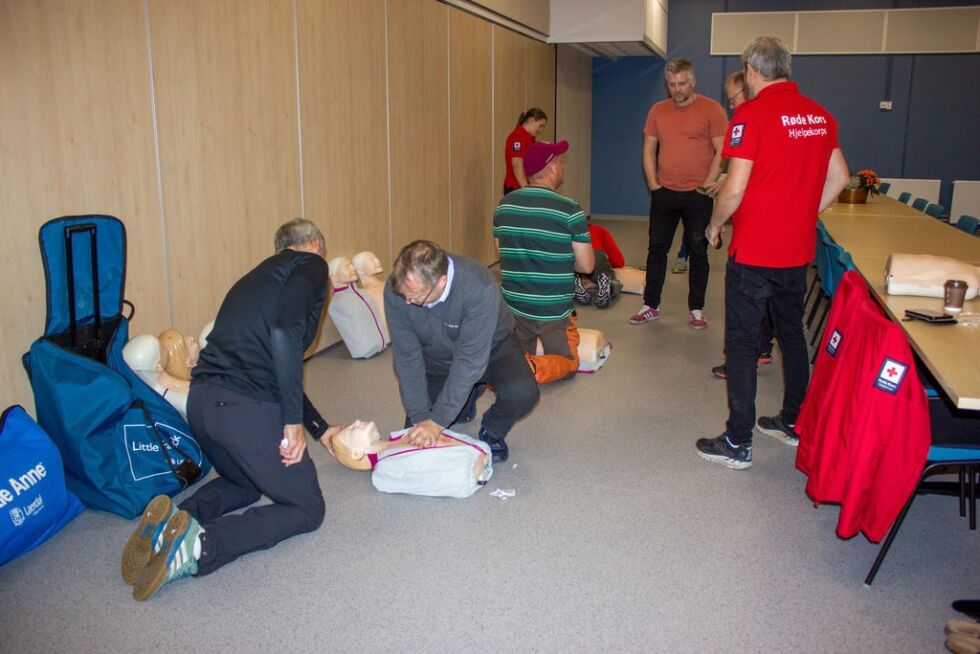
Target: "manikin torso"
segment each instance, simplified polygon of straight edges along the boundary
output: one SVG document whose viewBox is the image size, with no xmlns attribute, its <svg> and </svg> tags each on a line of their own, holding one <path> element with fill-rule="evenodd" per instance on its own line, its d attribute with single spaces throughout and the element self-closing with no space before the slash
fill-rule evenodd
<svg viewBox="0 0 980 654">
<path fill-rule="evenodd" d="M 464 435 L 445 430 L 433 447 L 425 448 L 409 445 L 400 440 L 407 430 L 393 433 L 388 440 L 382 440 L 375 423 L 357 420 L 332 437 L 333 455 L 346 467 L 356 470 L 372 470 L 372 481 L 378 491 L 435 496 L 468 497 L 492 476 L 489 450 L 486 445 Z"/>
<path fill-rule="evenodd" d="M 345 345 L 353 358 L 367 358 L 380 352 L 391 342 L 378 305 L 371 295 L 356 287 L 355 283 L 358 277 L 351 261 L 344 257 L 337 257 L 328 262 L 333 293 L 328 308 L 328 314 L 340 333 Z"/>
<path fill-rule="evenodd" d="M 133 338 L 123 348 L 123 357 L 129 367 L 150 387 L 165 398 L 186 420 L 186 405 L 190 382 L 174 377 L 165 370 L 170 357 L 166 349 L 161 347 L 159 339 L 153 335 L 145 334 Z"/>
<path fill-rule="evenodd" d="M 891 295 L 905 295 L 944 298 L 944 283 L 951 279 L 964 280 L 968 285 L 965 299 L 970 300 L 977 296 L 980 285 L 980 269 L 968 263 L 951 258 L 928 255 L 895 253 L 889 257 L 885 271 L 885 282 L 887 293 Z"/>
<path fill-rule="evenodd" d="M 384 309 L 383 293 L 385 281 L 381 274 L 383 270 L 380 261 L 376 255 L 369 251 L 362 251 L 354 256 L 352 263 L 363 290 L 371 296 L 379 310 L 387 340 L 388 329 Z"/>
</svg>

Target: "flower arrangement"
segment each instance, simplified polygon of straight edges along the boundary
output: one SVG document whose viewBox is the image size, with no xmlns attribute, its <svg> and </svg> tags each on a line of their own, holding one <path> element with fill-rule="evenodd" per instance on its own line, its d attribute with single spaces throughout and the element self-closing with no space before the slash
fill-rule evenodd
<svg viewBox="0 0 980 654">
<path fill-rule="evenodd" d="M 876 172 L 870 169 L 864 169 L 851 176 L 848 184 L 847 189 L 852 190 L 865 190 L 872 196 L 878 194 L 878 190 L 881 184 L 881 181 Z"/>
</svg>

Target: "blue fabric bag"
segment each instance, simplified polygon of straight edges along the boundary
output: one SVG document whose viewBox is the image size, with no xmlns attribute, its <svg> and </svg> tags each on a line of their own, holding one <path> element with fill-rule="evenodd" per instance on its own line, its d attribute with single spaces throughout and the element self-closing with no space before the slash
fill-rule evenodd
<svg viewBox="0 0 980 654">
<path fill-rule="evenodd" d="M 131 519 L 140 514 L 153 496 L 176 494 L 207 473 L 210 466 L 179 412 L 145 383 L 125 363 L 121 351 L 128 338 L 128 318 L 122 314 L 125 273 L 125 230 L 120 220 L 110 216 L 76 216 L 54 219 L 42 226 L 39 235 L 47 285 L 48 311 L 44 335 L 35 341 L 23 361 L 34 392 L 38 423 L 57 445 L 63 458 L 68 487 L 87 507 L 109 511 Z"/>
<path fill-rule="evenodd" d="M 20 405 L 14 405 L 5 410 L 0 418 L 0 566 L 45 542 L 84 509 L 78 498 L 66 489 L 62 461 L 56 446 Z"/>
</svg>

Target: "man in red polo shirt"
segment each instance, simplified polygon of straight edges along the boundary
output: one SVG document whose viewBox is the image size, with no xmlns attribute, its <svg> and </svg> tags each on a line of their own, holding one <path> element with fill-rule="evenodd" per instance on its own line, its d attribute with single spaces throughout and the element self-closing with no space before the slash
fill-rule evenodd
<svg viewBox="0 0 980 654">
<path fill-rule="evenodd" d="M 783 355 L 784 391 L 782 411 L 775 417 L 761 417 L 756 428 L 793 446 L 799 443 L 793 427 L 808 385 L 809 367 L 802 321 L 807 266 L 814 256 L 817 214 L 830 205 L 848 182 L 848 168 L 837 142 L 836 120 L 821 106 L 800 94 L 795 83 L 790 82 L 791 56 L 784 44 L 776 37 L 759 37 L 742 52 L 746 86 L 752 99 L 737 109 L 728 130 L 722 155 L 730 161 L 728 174 L 715 201 L 712 217 L 704 235 L 713 244 L 720 236 L 725 222 L 731 217 L 733 230 L 726 273 L 726 323 L 727 379 L 729 414 L 725 432 L 713 439 L 701 438 L 696 443 L 698 456 L 737 470 L 751 467 L 752 428 L 755 422 L 756 366 L 760 325 L 769 302 L 776 337 Z"/>
</svg>

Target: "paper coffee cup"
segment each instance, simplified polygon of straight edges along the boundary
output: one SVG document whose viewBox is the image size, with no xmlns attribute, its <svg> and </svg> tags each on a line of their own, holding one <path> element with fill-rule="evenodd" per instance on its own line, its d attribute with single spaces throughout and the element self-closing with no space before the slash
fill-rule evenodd
<svg viewBox="0 0 980 654">
<path fill-rule="evenodd" d="M 959 313 L 962 309 L 968 286 L 967 282 L 963 280 L 953 279 L 945 281 L 944 288 L 944 312 L 953 314 Z"/>
</svg>

